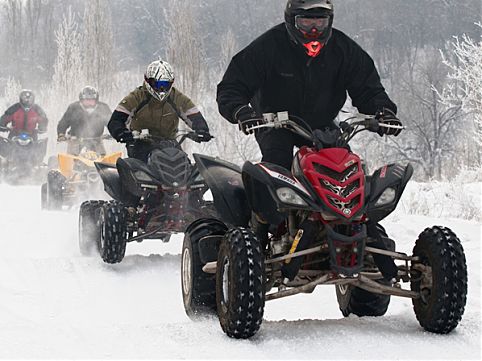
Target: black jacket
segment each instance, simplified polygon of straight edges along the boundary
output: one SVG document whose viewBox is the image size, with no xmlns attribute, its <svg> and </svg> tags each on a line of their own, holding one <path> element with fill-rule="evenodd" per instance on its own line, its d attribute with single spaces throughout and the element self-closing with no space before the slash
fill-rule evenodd
<svg viewBox="0 0 482 361">
<path fill-rule="evenodd" d="M 294 44 L 289 37 L 284 23 L 276 26 L 262 35 L 233 58 L 217 90 L 217 99 L 220 113 L 229 121 L 234 123 L 233 114 L 238 107 L 249 103 L 260 113 L 287 111 L 302 118 L 315 128 L 334 127 L 333 122 L 347 99 L 347 92 L 360 112 L 367 114 L 374 114 L 384 106 L 396 112 L 397 108 L 386 93 L 372 59 L 360 46 L 339 30 L 333 29 L 333 36 L 317 58 L 310 58 L 301 47 Z"/>
<path fill-rule="evenodd" d="M 99 101 L 97 106 L 93 112 L 89 114 L 82 107 L 78 101 L 69 106 L 67 110 L 58 124 L 57 129 L 57 134 L 66 134 L 67 129 L 70 128 L 70 135 L 73 136 L 85 138 L 91 138 L 100 137 L 104 132 L 104 130 L 110 118 L 112 113 L 108 105 Z"/>
</svg>

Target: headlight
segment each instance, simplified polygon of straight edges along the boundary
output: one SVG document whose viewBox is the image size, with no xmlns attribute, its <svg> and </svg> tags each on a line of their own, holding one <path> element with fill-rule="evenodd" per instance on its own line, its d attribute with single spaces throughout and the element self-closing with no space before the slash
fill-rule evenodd
<svg viewBox="0 0 482 361">
<path fill-rule="evenodd" d="M 32 139 L 30 138 L 24 139 L 20 138 L 16 138 L 15 141 L 20 145 L 24 146 L 29 145 L 32 141 Z"/>
<path fill-rule="evenodd" d="M 278 197 L 281 202 L 288 204 L 303 206 L 307 206 L 307 203 L 293 190 L 289 188 L 285 187 L 281 188 L 278 188 L 276 192 Z"/>
<path fill-rule="evenodd" d="M 140 171 L 135 171 L 134 175 L 137 180 L 143 182 L 147 182 L 152 183 L 152 179 L 149 175 L 144 172 Z"/>
<path fill-rule="evenodd" d="M 391 203 L 395 200 L 396 194 L 396 193 L 395 189 L 391 188 L 387 188 L 378 199 L 376 203 L 375 202 L 375 207 L 378 207 L 386 205 Z"/>
</svg>

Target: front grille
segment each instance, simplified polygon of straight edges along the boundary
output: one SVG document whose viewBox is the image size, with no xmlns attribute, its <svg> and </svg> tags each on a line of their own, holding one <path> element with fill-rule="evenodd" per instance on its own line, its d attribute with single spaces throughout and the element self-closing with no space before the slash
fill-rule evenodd
<svg viewBox="0 0 482 361">
<path fill-rule="evenodd" d="M 360 182 L 358 179 L 348 185 L 344 187 L 335 185 L 328 181 L 324 179 L 320 179 L 320 183 L 322 187 L 330 192 L 335 194 L 341 197 L 346 198 L 348 197 L 356 191 L 360 186 Z"/>
<path fill-rule="evenodd" d="M 322 175 L 324 175 L 342 183 L 347 181 L 348 179 L 359 171 L 359 166 L 357 163 L 351 166 L 344 171 L 340 173 L 334 170 L 317 163 L 313 163 L 313 166 L 316 172 Z"/>
<path fill-rule="evenodd" d="M 359 195 L 348 202 L 344 202 L 338 199 L 331 196 L 329 196 L 327 197 L 331 205 L 338 209 L 344 213 L 348 214 L 346 210 L 351 211 L 348 213 L 351 213 L 353 209 L 359 205 L 361 200 Z"/>
</svg>

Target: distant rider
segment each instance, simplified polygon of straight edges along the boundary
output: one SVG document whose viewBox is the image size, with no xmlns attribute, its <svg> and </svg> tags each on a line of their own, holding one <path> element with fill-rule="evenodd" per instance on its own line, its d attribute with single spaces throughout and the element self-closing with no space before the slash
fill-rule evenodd
<svg viewBox="0 0 482 361">
<path fill-rule="evenodd" d="M 126 144 L 129 157 L 135 158 L 146 161 L 149 154 L 153 149 L 153 143 L 134 140 L 132 131 L 141 131 L 148 128 L 150 135 L 170 140 L 175 140 L 178 133 L 179 119 L 183 120 L 191 129 L 197 133 L 199 141 L 209 141 L 211 137 L 207 123 L 200 111 L 190 99 L 173 86 L 175 75 L 170 64 L 162 60 L 156 60 L 149 65 L 144 75 L 144 83 L 124 98 L 117 107 L 112 115 L 108 128 L 112 136 L 119 142 Z"/>
<path fill-rule="evenodd" d="M 19 93 L 19 102 L 14 104 L 7 109 L 0 119 L 0 131 L 9 131 L 9 139 L 13 138 L 21 133 L 27 133 L 35 140 L 37 140 L 39 134 L 47 132 L 48 120 L 44 111 L 39 105 L 35 104 L 35 96 L 32 90 L 24 89 Z M 0 144 L 0 154 L 6 158 L 8 151 L 4 144 Z M 39 150 L 43 154 L 39 154 L 41 160 L 45 155 L 46 147 L 43 147 L 43 149 Z M 11 127 L 7 129 L 7 127 L 11 122 Z"/>
<path fill-rule="evenodd" d="M 66 135 L 68 130 L 69 136 L 74 138 L 69 140 L 67 153 L 71 154 L 78 155 L 82 149 L 80 149 L 88 143 L 89 149 L 104 156 L 106 153 L 101 137 L 107 124 L 111 114 L 111 110 L 107 104 L 99 101 L 99 93 L 97 89 L 91 86 L 85 86 L 81 91 L 79 95 L 79 101 L 72 103 L 68 108 L 57 126 L 58 141 L 60 142 L 68 140 Z"/>
</svg>

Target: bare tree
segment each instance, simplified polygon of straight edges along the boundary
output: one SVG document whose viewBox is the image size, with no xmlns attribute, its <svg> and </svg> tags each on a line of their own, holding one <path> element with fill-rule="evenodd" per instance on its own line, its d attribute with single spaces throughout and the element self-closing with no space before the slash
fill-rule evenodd
<svg viewBox="0 0 482 361">
<path fill-rule="evenodd" d="M 24 31 L 23 22 L 24 22 L 23 15 L 23 7 L 22 0 L 5 0 L 3 6 L 6 14 L 7 24 L 6 23 L 7 29 L 6 30 L 9 41 L 7 44 L 8 48 L 8 53 L 10 54 L 18 60 L 21 59 L 21 49 L 23 49 L 24 38 L 23 35 Z"/>
<path fill-rule="evenodd" d="M 29 84 L 36 81 L 40 81 L 39 75 L 45 75 L 50 68 L 48 60 L 52 59 L 47 55 L 52 52 L 53 34 L 47 20 L 51 19 L 54 9 L 53 4 L 55 0 L 6 0 L 1 3 L 5 18 L 5 31 L 7 39 L 5 46 L 5 54 L 9 54 L 6 64 L 8 69 L 14 69 L 20 79 L 28 80 Z"/>
<path fill-rule="evenodd" d="M 426 63 L 416 68 L 415 73 L 415 80 L 406 82 L 405 87 L 407 97 L 410 101 L 411 106 L 406 109 L 405 120 L 408 128 L 400 139 L 389 137 L 390 144 L 403 159 L 419 165 L 426 178 L 432 178 L 441 179 L 443 175 L 455 175 L 452 162 L 454 158 L 460 132 L 460 120 L 464 117 L 460 106 L 446 106 L 439 101 L 438 90 L 442 89 L 446 83 L 447 77 L 447 69 L 435 56 L 427 57 Z M 444 169 L 449 164 L 450 168 Z"/>
</svg>

